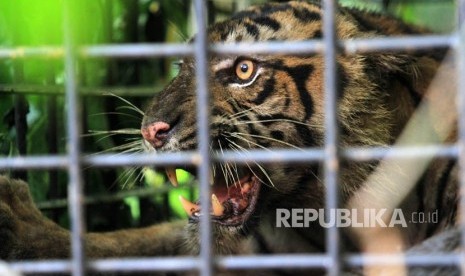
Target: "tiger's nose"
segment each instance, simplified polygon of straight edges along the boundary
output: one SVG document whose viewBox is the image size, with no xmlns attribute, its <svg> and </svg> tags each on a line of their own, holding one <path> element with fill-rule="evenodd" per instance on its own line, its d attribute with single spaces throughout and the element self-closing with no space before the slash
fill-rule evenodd
<svg viewBox="0 0 465 276">
<path fill-rule="evenodd" d="M 162 147 L 165 143 L 167 139 L 168 135 L 168 131 L 170 130 L 170 125 L 164 122 L 158 121 L 160 122 L 155 122 L 141 128 L 141 132 L 144 139 L 150 143 L 154 148 L 158 148 Z"/>
</svg>

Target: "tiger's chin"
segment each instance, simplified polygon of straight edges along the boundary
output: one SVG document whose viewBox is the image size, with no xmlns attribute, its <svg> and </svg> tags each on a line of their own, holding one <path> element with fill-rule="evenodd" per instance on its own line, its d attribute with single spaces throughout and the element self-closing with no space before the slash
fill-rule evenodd
<svg viewBox="0 0 465 276">
<path fill-rule="evenodd" d="M 226 175 L 230 176 L 227 180 L 223 173 L 216 173 L 215 176 L 211 176 L 209 180 L 211 187 L 211 205 L 208 211 L 201 210 L 200 202 L 193 203 L 180 196 L 180 201 L 184 209 L 189 216 L 190 223 L 199 223 L 201 215 L 210 214 L 212 222 L 224 226 L 239 227 L 247 223 L 252 216 L 257 210 L 260 191 L 262 183 L 261 177 L 254 172 L 251 168 L 238 168 L 234 167 L 234 169 L 224 166 L 232 171 Z M 165 170 L 169 180 L 176 187 L 178 183 L 174 168 L 170 168 Z M 191 174 L 196 175 L 193 170 L 187 169 Z"/>
</svg>

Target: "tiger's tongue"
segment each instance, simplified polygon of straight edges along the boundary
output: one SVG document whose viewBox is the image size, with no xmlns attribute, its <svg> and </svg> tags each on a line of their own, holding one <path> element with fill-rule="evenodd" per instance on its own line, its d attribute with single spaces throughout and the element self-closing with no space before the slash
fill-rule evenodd
<svg viewBox="0 0 465 276">
<path fill-rule="evenodd" d="M 249 176 L 245 176 L 240 180 L 234 183 L 228 187 L 224 181 L 224 180 L 209 181 L 214 183 L 212 186 L 211 205 L 211 214 L 214 216 L 219 217 L 227 215 L 238 215 L 246 209 L 249 203 L 248 198 L 249 191 L 250 191 L 252 182 Z M 179 199 L 183 208 L 189 216 L 197 215 L 200 214 L 200 206 L 180 196 Z M 174 168 L 166 168 L 166 174 L 173 186 L 177 186 L 178 182 Z"/>
</svg>

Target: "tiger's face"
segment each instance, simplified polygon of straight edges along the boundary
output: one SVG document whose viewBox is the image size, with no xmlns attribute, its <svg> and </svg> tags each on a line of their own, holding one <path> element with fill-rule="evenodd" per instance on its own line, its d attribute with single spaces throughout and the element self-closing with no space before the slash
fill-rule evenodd
<svg viewBox="0 0 465 276">
<path fill-rule="evenodd" d="M 228 55 L 224 56 L 212 55 L 208 58 L 209 78 L 210 107 L 211 151 L 220 154 L 224 151 L 246 152 L 252 149 L 272 150 L 279 148 L 296 148 L 321 147 L 324 142 L 324 94 L 323 79 L 324 63 L 321 55 Z M 319 164 L 285 164 L 278 162 L 266 165 L 252 162 L 244 166 L 232 163 L 216 164 L 212 167 L 212 219 L 219 228 L 224 226 L 239 229 L 247 223 L 273 213 L 275 208 L 322 208 L 324 201 L 324 188 L 320 174 Z M 383 86 L 372 81 L 370 74 L 379 74 L 376 67 L 366 70 L 371 64 L 365 56 L 341 56 L 337 59 L 340 91 L 338 98 L 342 137 L 340 142 L 344 145 L 384 145 L 392 142 L 392 130 L 385 120 L 391 120 L 385 104 L 386 96 L 380 91 Z M 294 41 L 321 38 L 321 9 L 317 5 L 301 2 L 290 2 L 283 4 L 268 4 L 243 11 L 231 19 L 214 25 L 208 29 L 208 38 L 210 43 L 223 43 L 269 41 Z M 196 149 L 196 103 L 195 62 L 191 57 L 182 60 L 179 74 L 161 93 L 157 94 L 147 109 L 142 124 L 142 131 L 147 147 L 158 152 L 173 152 Z M 344 195 L 350 194 L 366 175 L 369 166 L 361 165 L 341 173 L 349 179 L 342 182 Z M 349 16 L 340 15 L 337 31 L 340 38 L 348 38 L 363 35 Z M 184 205 L 193 221 L 197 221 L 200 211 L 198 205 L 185 201 Z"/>
</svg>

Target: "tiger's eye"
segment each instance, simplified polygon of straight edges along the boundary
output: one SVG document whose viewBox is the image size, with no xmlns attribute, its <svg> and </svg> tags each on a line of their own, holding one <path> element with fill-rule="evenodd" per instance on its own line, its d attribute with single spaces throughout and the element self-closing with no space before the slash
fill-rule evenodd
<svg viewBox="0 0 465 276">
<path fill-rule="evenodd" d="M 236 76 L 241 80 L 245 81 L 250 79 L 253 75 L 255 71 L 255 65 L 253 61 L 249 60 L 243 60 L 239 62 L 238 62 L 235 69 Z"/>
</svg>

